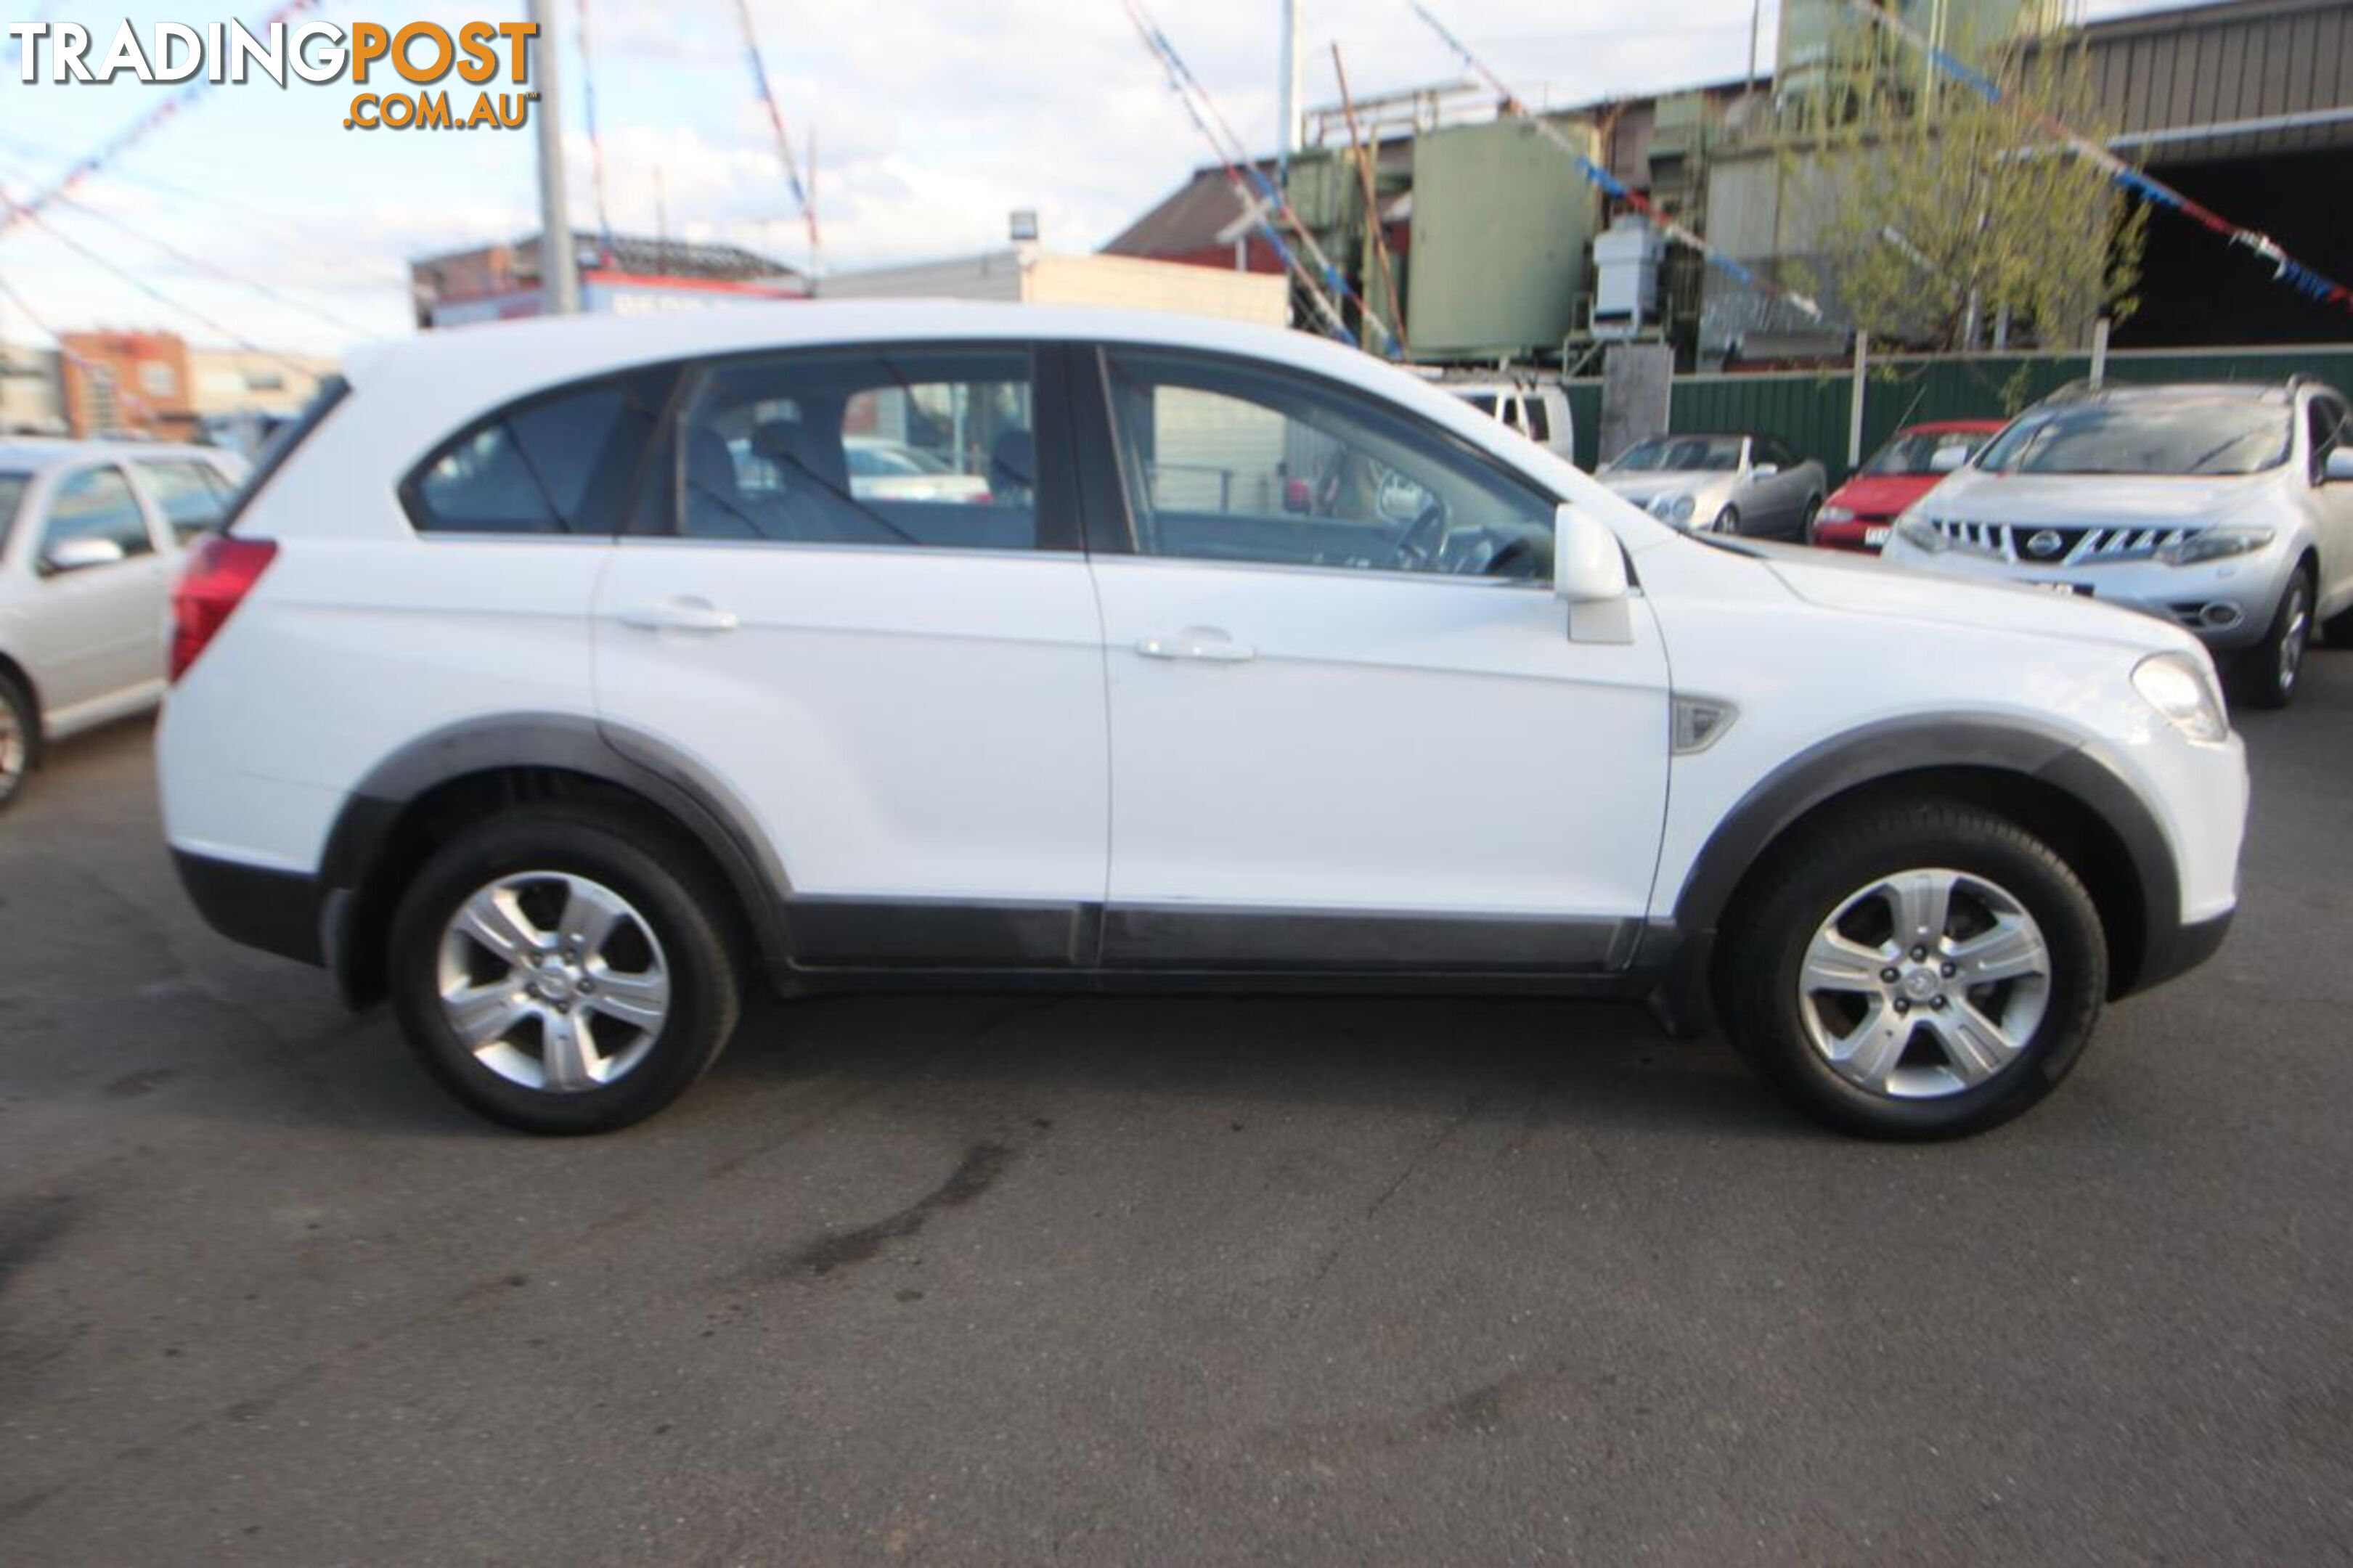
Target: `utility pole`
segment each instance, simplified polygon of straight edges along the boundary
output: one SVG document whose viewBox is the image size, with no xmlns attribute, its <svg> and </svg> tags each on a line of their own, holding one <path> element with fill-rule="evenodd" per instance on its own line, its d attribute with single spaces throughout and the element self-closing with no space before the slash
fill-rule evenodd
<svg viewBox="0 0 2353 1568">
<path fill-rule="evenodd" d="M 542 226 L 540 257 L 543 314 L 555 315 L 578 314 L 580 308 L 575 255 L 566 197 L 562 120 L 559 105 L 555 6 L 551 0 L 527 0 L 527 15 L 537 28 L 532 46 L 533 75 L 538 85 L 537 130 Z"/>
<path fill-rule="evenodd" d="M 1286 189 L 1289 162 L 1301 139 L 1301 98 L 1302 94 L 1301 22 L 1299 0 L 1282 0 L 1281 21 L 1282 29 L 1278 90 L 1278 138 L 1277 159 L 1281 183 Z"/>
</svg>

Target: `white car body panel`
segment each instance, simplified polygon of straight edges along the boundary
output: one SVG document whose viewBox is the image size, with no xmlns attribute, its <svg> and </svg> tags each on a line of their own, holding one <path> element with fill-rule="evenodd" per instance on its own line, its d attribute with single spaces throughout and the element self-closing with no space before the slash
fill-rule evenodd
<svg viewBox="0 0 2353 1568">
<path fill-rule="evenodd" d="M 1622 918 L 1643 908 L 1651 887 L 1666 780 L 1667 665 L 1647 613 L 1625 647 L 1570 643 L 1562 605 L 1540 586 L 1486 579 L 1118 558 L 1096 563 L 1108 647 L 1113 737 L 1111 902 L 1314 909 L 1472 910 Z M 1248 649 L 1247 661 L 1146 657 L 1139 643 Z"/>
<path fill-rule="evenodd" d="M 329 539 L 286 545 L 234 615 L 242 635 L 219 637 L 172 691 L 159 743 L 167 829 L 173 841 L 236 842 L 240 799 L 279 801 L 273 812 L 250 811 L 255 861 L 280 866 L 316 866 L 343 798 L 404 745 L 459 726 L 520 713 L 595 718 L 590 607 L 608 547 L 584 540 Z M 237 735 L 238 743 L 210 768 L 195 766 L 176 737 L 188 732 Z M 279 714 L 301 714 L 301 724 L 276 721 Z"/>
<path fill-rule="evenodd" d="M 1078 555 L 801 545 L 744 550 L 702 541 L 635 539 L 614 550 L 596 602 L 596 710 L 606 721 L 673 749 L 731 786 L 750 808 L 801 895 L 1101 900 L 1105 879 L 1107 749 L 1101 623 L 1085 560 Z M 687 601 L 737 617 L 736 628 L 720 635 L 627 624 Z"/>
</svg>

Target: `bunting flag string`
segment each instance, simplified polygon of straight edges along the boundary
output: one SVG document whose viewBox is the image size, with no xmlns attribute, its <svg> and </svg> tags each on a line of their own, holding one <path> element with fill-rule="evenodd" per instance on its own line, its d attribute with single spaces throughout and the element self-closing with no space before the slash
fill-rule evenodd
<svg viewBox="0 0 2353 1568">
<path fill-rule="evenodd" d="M 1994 80 L 1952 56 L 1914 27 L 1871 0 L 1848 0 L 1852 8 L 1921 53 L 1936 68 L 1990 102 L 2005 106 L 2055 142 L 2102 169 L 2116 184 L 2147 202 L 2180 214 L 2233 244 L 2252 250 L 2274 267 L 2274 278 L 2315 301 L 2353 310 L 2353 290 L 2295 258 L 2266 233 L 2231 222 L 2177 190 L 2137 169 L 2101 143 L 2079 132 L 2045 110 L 2003 89 Z"/>
<path fill-rule="evenodd" d="M 52 239 L 165 307 L 177 311 L 216 334 L 235 347 L 301 372 L 303 367 L 275 351 L 259 346 L 234 330 L 152 284 L 112 258 L 57 228 L 55 225 L 0 192 L 0 207 L 5 207 L 5 222 L 26 221 L 38 227 Z M 13 296 L 22 307 L 21 296 Z"/>
<path fill-rule="evenodd" d="M 1649 199 L 1624 184 L 1522 100 L 1419 0 L 1412 0 L 1412 9 L 1497 96 L 1504 113 L 1528 121 L 1539 133 L 1570 158 L 1588 182 L 1642 215 L 1670 238 L 1695 250 L 1711 265 L 1762 294 L 1788 303 L 1813 321 L 1822 320 L 1820 306 L 1810 296 L 1765 279 L 1753 268 L 1718 249 L 1692 229 L 1663 214 Z"/>
<path fill-rule="evenodd" d="M 1356 304 L 1363 320 L 1379 331 L 1386 353 L 1395 358 L 1404 348 L 1397 333 L 1348 283 L 1292 206 L 1283 192 L 1268 177 L 1219 111 L 1206 89 L 1137 0 L 1125 0 L 1130 20 L 1165 69 L 1172 88 L 1198 129 L 1209 144 L 1248 217 L 1290 270 L 1301 279 L 1330 337 L 1353 344 L 1355 341 L 1336 300 Z M 1298 242 L 1295 249 L 1270 216 L 1280 218 Z"/>
<path fill-rule="evenodd" d="M 747 58 L 754 84 L 769 121 L 787 184 L 807 227 L 812 271 L 816 268 L 820 247 L 818 218 L 802 179 L 780 109 L 767 75 L 756 35 L 749 0 L 737 0 L 737 7 L 745 43 Z"/>
<path fill-rule="evenodd" d="M 0 237 L 4 237 L 20 223 L 37 219 L 44 210 L 177 115 L 216 84 L 201 76 L 161 100 L 97 150 L 74 163 L 64 174 L 0 216 Z M 256 35 L 301 13 L 316 8 L 322 0 L 286 0 L 247 29 Z"/>
</svg>

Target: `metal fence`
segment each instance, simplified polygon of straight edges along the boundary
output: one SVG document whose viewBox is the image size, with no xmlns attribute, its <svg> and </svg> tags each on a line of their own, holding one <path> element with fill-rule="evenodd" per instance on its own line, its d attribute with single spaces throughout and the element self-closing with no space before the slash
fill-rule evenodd
<svg viewBox="0 0 2353 1568">
<path fill-rule="evenodd" d="M 1905 424 L 1936 419 L 2007 416 L 2091 372 L 2088 354 L 1892 355 L 1870 361 L 1863 394 L 1862 452 L 1866 457 Z M 1674 378 L 1668 426 L 1673 432 L 1735 431 L 1773 435 L 1824 464 L 1834 483 L 1846 475 L 1853 375 L 1849 368 L 1817 372 L 1693 374 Z M 2353 343 L 2198 350 L 2113 350 L 2106 358 L 2105 377 L 2109 382 L 2278 381 L 2300 373 L 2353 392 Z M 1601 455 L 1595 449 L 1601 421 L 1601 382 L 1597 378 L 1567 382 L 1579 465 L 1590 468 Z"/>
</svg>

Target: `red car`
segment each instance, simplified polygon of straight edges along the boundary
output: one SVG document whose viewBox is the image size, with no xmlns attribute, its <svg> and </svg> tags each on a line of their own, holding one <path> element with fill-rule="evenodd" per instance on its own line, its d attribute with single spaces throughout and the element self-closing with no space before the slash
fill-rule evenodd
<svg viewBox="0 0 2353 1568">
<path fill-rule="evenodd" d="M 1825 547 L 1876 552 L 1885 542 L 1894 519 L 1954 468 L 1958 468 L 2008 422 L 1999 419 L 1965 419 L 1916 424 L 1903 427 L 1843 485 L 1828 497 L 1814 521 L 1808 542 Z"/>
</svg>

